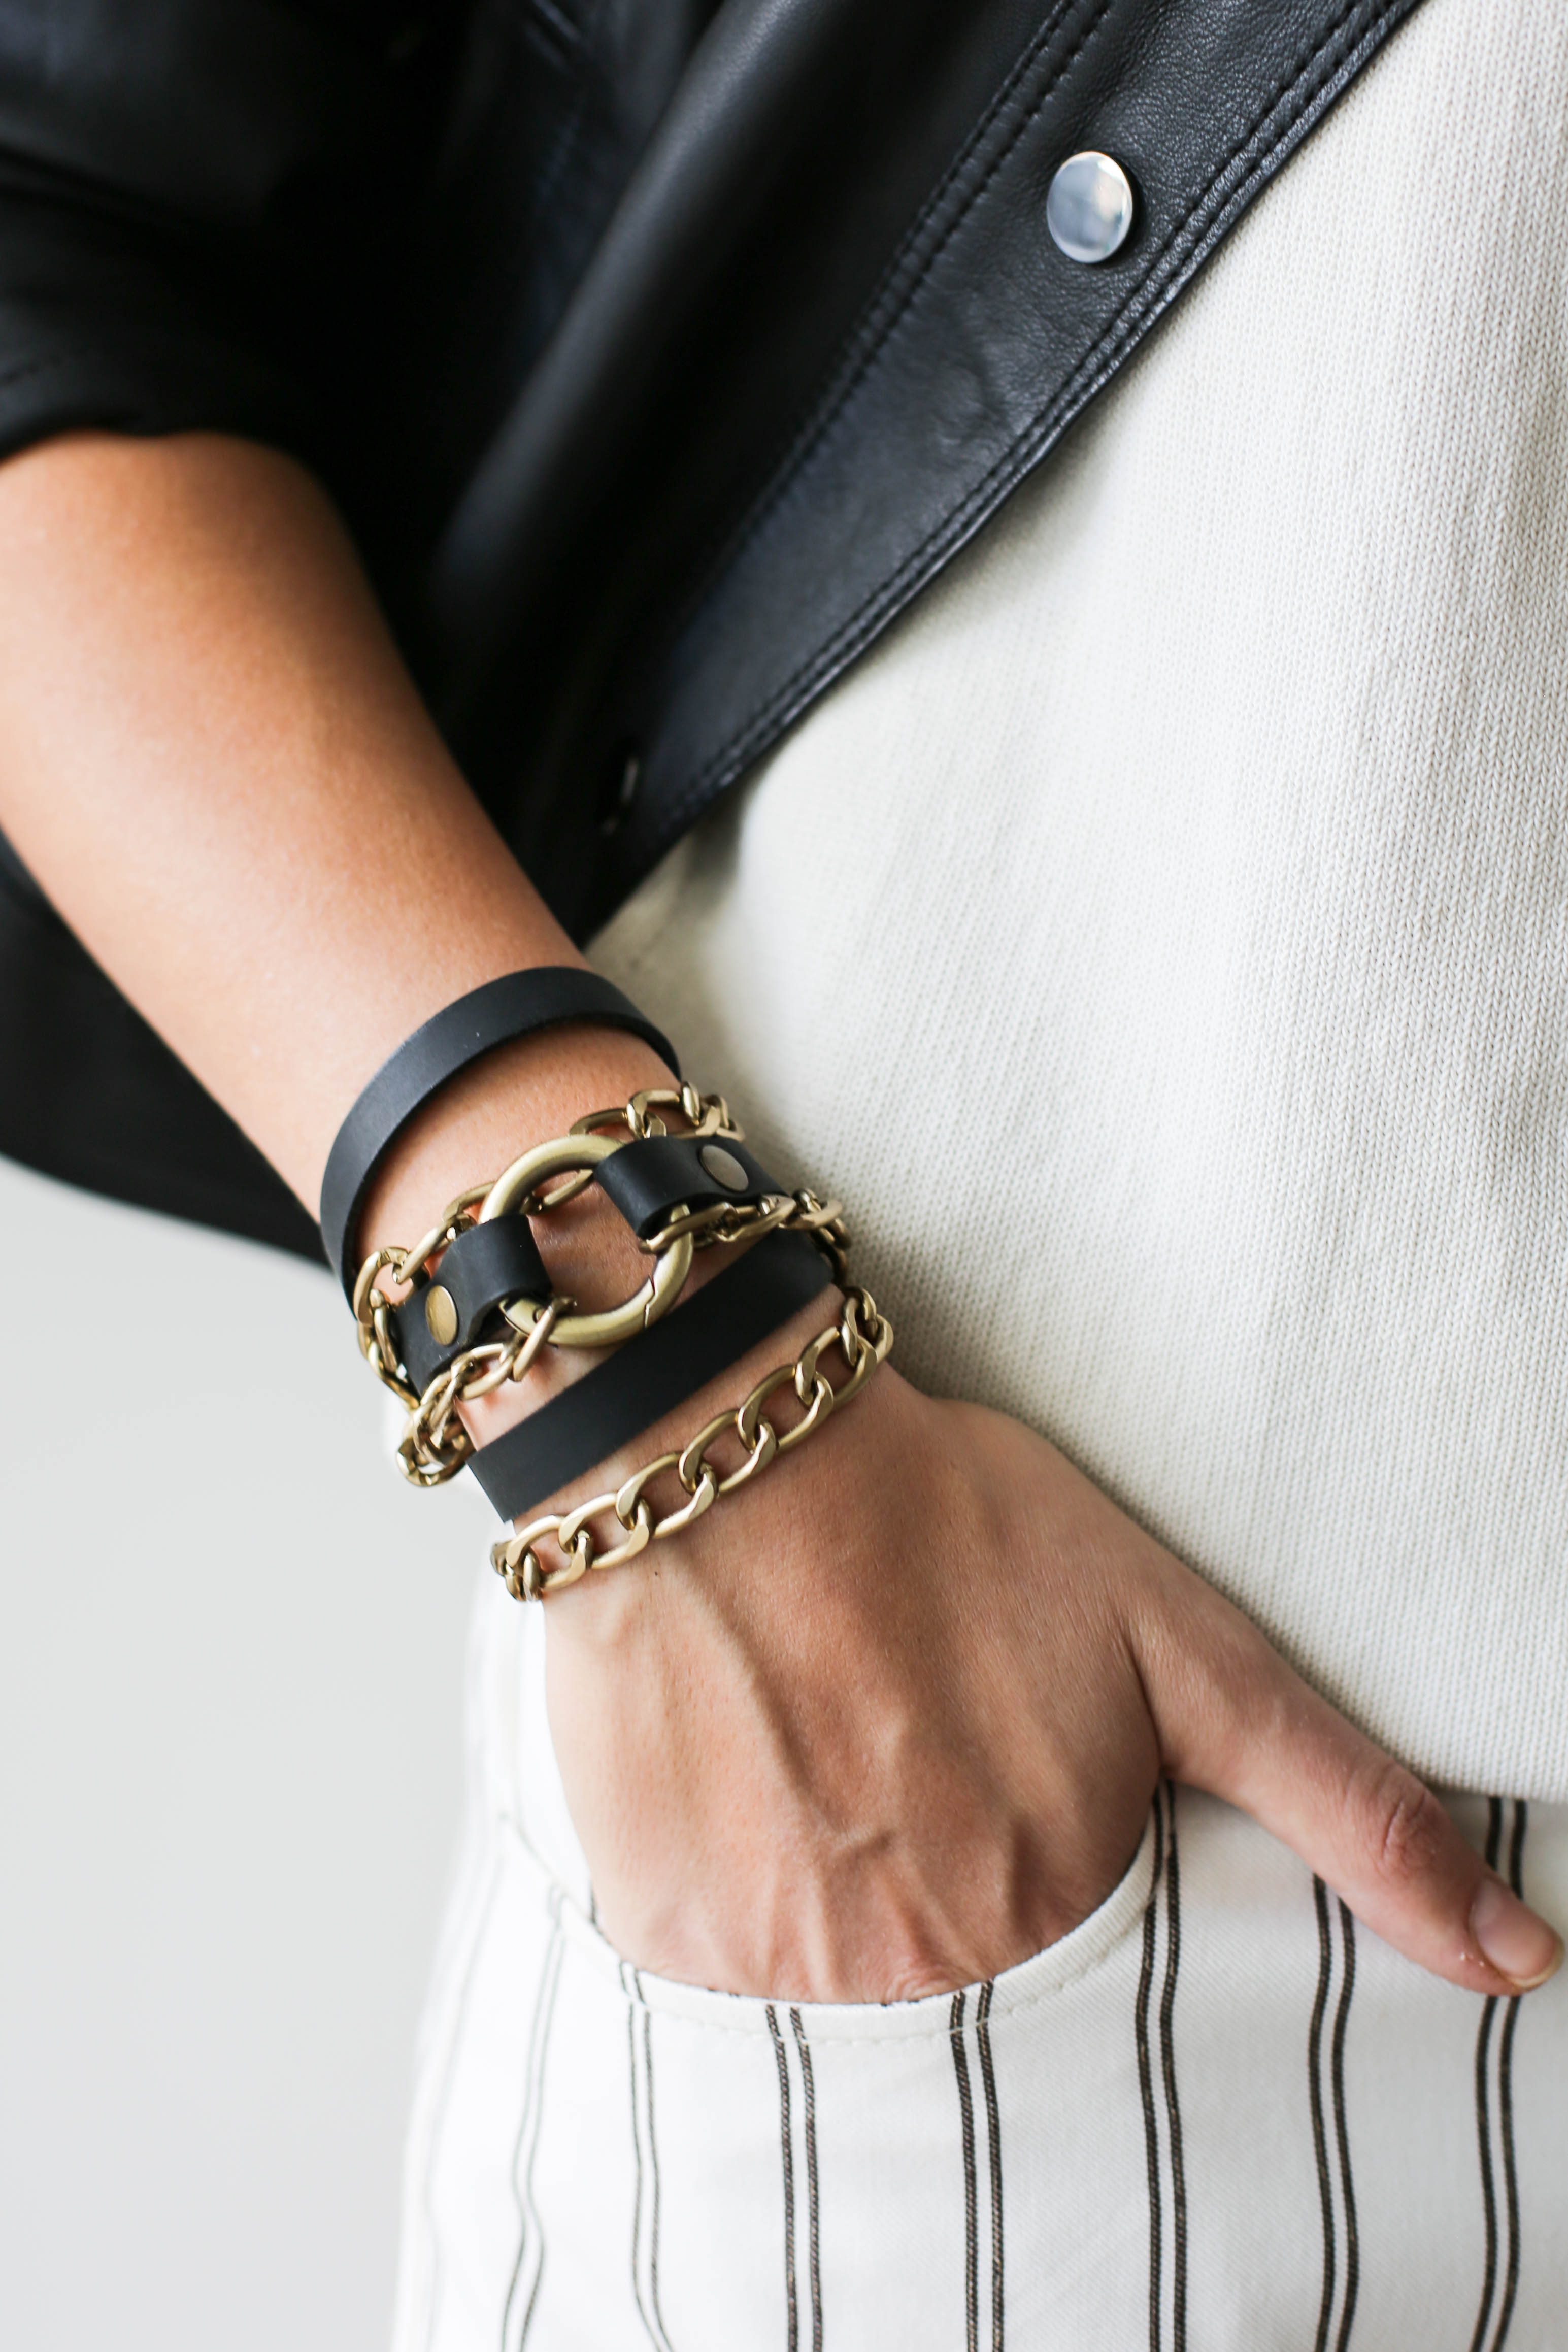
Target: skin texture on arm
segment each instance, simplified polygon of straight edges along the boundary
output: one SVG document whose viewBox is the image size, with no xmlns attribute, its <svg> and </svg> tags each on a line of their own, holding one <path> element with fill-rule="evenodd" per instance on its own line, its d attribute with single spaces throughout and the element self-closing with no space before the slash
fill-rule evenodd
<svg viewBox="0 0 1568 2352">
<path fill-rule="evenodd" d="M 47 445 L 0 469 L 0 822 L 78 936 L 314 1210 L 325 1156 L 344 1110 L 380 1061 L 429 1013 L 482 981 L 528 963 L 580 961 L 465 785 L 407 678 L 333 509 L 304 471 L 272 452 L 214 436 L 149 442 L 83 436 Z M 519 1050 L 512 1077 L 528 1123 L 529 1072 L 543 1089 L 561 1054 Z M 645 1083 L 660 1067 L 647 1053 L 615 1051 L 613 1100 L 623 1067 Z M 376 1206 L 396 1215 L 404 1202 L 395 1182 Z"/>
<path fill-rule="evenodd" d="M 800 1999 L 896 1999 L 989 1976 L 1063 1933 L 1106 1895 L 1134 1850 L 1161 1770 L 1229 1798 L 1288 1842 L 1371 1926 L 1423 1965 L 1480 1992 L 1510 1991 L 1548 1974 L 1561 1947 L 1465 1845 L 1437 1800 L 1307 1689 L 1242 1617 L 1126 1518 L 1038 1435 L 996 1414 L 919 1397 L 889 1366 L 819 1438 L 635 1568 L 577 1585 L 548 1604 L 550 1722 L 607 1933 L 642 1964 L 706 1984 Z M 313 1208 L 331 1136 L 363 1081 L 409 1031 L 462 992 L 513 968 L 580 961 L 458 774 L 417 698 L 329 500 L 290 460 L 215 436 L 143 442 L 79 435 L 0 465 L 0 826 L 92 953 Z M 412 1241 L 446 1200 L 582 1113 L 667 1077 L 646 1047 L 612 1033 L 577 1028 L 507 1047 L 446 1090 L 399 1142 L 374 1192 L 358 1244 Z M 635 1259 L 586 1200 L 540 1229 L 553 1276 L 590 1302 L 619 1293 Z M 829 1318 L 810 1309 L 594 1478 L 607 1486 L 729 1402 Z M 482 1437 L 569 1374 L 559 1364 L 475 1411 Z"/>
</svg>

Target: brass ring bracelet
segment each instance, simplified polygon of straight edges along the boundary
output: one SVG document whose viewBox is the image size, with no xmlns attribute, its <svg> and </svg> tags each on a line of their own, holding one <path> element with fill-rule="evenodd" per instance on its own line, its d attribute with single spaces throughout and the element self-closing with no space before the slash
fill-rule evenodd
<svg viewBox="0 0 1568 2352">
<path fill-rule="evenodd" d="M 372 1076 L 348 1112 L 331 1146 L 323 1177 L 319 1214 L 324 1247 L 350 1297 L 357 1265 L 352 1255 L 357 1225 L 375 1172 L 393 1141 L 417 1112 L 452 1078 L 497 1046 L 563 1024 L 582 1023 L 625 1031 L 644 1040 L 679 1079 L 679 1063 L 664 1034 L 612 984 L 589 971 L 568 967 L 545 967 L 507 974 L 463 995 L 419 1026 Z"/>
<path fill-rule="evenodd" d="M 845 1275 L 848 1237 L 837 1203 L 782 1191 L 749 1152 L 723 1100 L 682 1086 L 637 1093 L 626 1105 L 587 1114 L 570 1132 L 527 1150 L 491 1183 L 465 1191 L 413 1248 L 383 1247 L 366 1258 L 350 1286 L 361 1351 L 409 1415 L 397 1452 L 405 1475 L 421 1487 L 442 1484 L 468 1464 L 501 1517 L 514 1519 L 627 1444 Z M 657 1457 L 622 1487 L 494 1547 L 491 1559 L 517 1598 L 541 1598 L 595 1567 L 617 1565 L 683 1527 L 805 1437 L 858 1390 L 892 1347 L 892 1328 L 865 1292 L 850 1291 L 838 1320 L 674 1455 Z M 511 975 L 437 1014 L 384 1065 L 343 1123 L 323 1187 L 323 1232 L 346 1270 L 356 1220 L 375 1165 L 406 1121 L 455 1070 L 508 1036 L 561 1019 L 610 1019 L 670 1049 L 632 1005 L 593 974 L 551 971 Z M 620 1306 L 588 1315 L 552 1293 L 529 1219 L 548 1215 L 593 1184 L 654 1260 L 647 1279 Z M 524 1378 L 544 1346 L 617 1350 L 491 1445 L 476 1449 L 456 1412 L 459 1403 Z M 745 1241 L 755 1244 L 674 1314 L 696 1251 Z M 782 1437 L 760 1410 L 786 1383 L 793 1386 L 803 1417 Z M 657 1520 L 643 1490 L 667 1471 L 680 1481 L 682 1503 Z M 706 1451 L 731 1426 L 745 1453 L 739 1468 L 723 1474 Z M 836 1340 L 849 1376 L 836 1391 L 819 1369 L 821 1354 Z M 622 1539 L 598 1549 L 586 1519 L 612 1509 Z M 547 1569 L 535 1546 L 554 1536 L 562 1561 Z M 679 1113 L 690 1131 L 671 1135 L 660 1112 Z M 407 1292 L 394 1304 L 382 1283 Z"/>
</svg>

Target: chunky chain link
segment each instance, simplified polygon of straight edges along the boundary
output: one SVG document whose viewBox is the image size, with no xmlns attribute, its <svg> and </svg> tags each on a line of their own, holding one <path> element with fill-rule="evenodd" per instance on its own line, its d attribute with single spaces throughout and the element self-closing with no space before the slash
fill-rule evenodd
<svg viewBox="0 0 1568 2352">
<path fill-rule="evenodd" d="M 733 1118 L 724 1097 L 718 1094 L 703 1095 L 685 1081 L 678 1089 L 643 1089 L 632 1095 L 625 1104 L 592 1112 L 574 1121 L 568 1133 L 571 1138 L 590 1134 L 607 1128 L 624 1125 L 633 1140 L 645 1141 L 669 1132 L 658 1112 L 665 1108 L 678 1110 L 685 1120 L 694 1139 L 720 1138 L 744 1142 L 744 1130 Z M 520 1204 L 528 1214 L 561 1206 L 582 1192 L 594 1179 L 591 1168 L 570 1177 L 548 1195 L 531 1195 Z"/>
<path fill-rule="evenodd" d="M 754 1386 L 741 1404 L 709 1420 L 677 1451 L 664 1452 L 642 1466 L 615 1490 L 595 1495 L 563 1515 L 545 1515 L 491 1548 L 491 1564 L 515 1600 L 541 1600 L 579 1581 L 586 1573 L 627 1564 L 649 1546 L 687 1528 L 717 1500 L 752 1480 L 775 1459 L 805 1441 L 855 1396 L 893 1348 L 893 1327 L 863 1288 L 847 1291 L 838 1320 L 810 1340 L 791 1362 L 777 1367 Z M 666 1473 L 674 1475 L 685 1499 L 664 1517 L 656 1517 L 646 1490 Z M 803 1412 L 783 1432 L 763 1412 L 774 1397 L 790 1388 Z M 739 1465 L 727 1472 L 711 1458 L 710 1448 L 732 1435 L 743 1453 Z M 836 1390 L 820 1368 L 824 1352 L 836 1344 L 849 1373 Z M 602 1549 L 589 1522 L 610 1514 L 609 1543 Z M 545 1555 L 546 1544 L 554 1545 L 555 1561 Z"/>
<path fill-rule="evenodd" d="M 690 1237 L 696 1251 L 716 1244 L 730 1245 L 779 1229 L 799 1230 L 818 1243 L 831 1266 L 833 1279 L 841 1288 L 847 1281 L 847 1258 L 850 1238 L 839 1201 L 821 1202 L 809 1189 L 788 1195 L 771 1195 L 753 1206 L 722 1202 L 682 1215 L 639 1243 L 642 1249 L 657 1254 L 683 1237 Z"/>
<path fill-rule="evenodd" d="M 780 1228 L 803 1231 L 821 1246 L 841 1288 L 846 1283 L 849 1235 L 840 1202 L 821 1202 L 807 1189 L 790 1194 L 771 1196 L 753 1206 L 724 1202 L 681 1215 L 638 1244 L 644 1252 L 658 1255 L 682 1237 L 690 1237 L 697 1250 L 754 1238 Z M 637 1140 L 666 1132 L 658 1109 L 678 1108 L 694 1134 L 745 1141 L 745 1136 L 722 1095 L 702 1095 L 685 1083 L 679 1090 L 649 1089 L 633 1096 L 626 1106 L 591 1113 L 573 1124 L 571 1134 L 588 1133 L 609 1125 L 624 1123 Z M 591 1175 L 574 1178 L 549 1199 L 551 1205 L 581 1189 Z"/>
<path fill-rule="evenodd" d="M 412 1412 L 421 1399 L 405 1380 L 389 1320 L 395 1307 L 377 1279 L 387 1272 L 394 1286 L 411 1285 L 427 1260 L 450 1244 L 474 1218 L 474 1212 L 488 1188 L 476 1185 L 450 1202 L 437 1224 L 412 1249 L 391 1244 L 366 1257 L 357 1277 L 351 1302 L 361 1351 L 380 1381 Z"/>
<path fill-rule="evenodd" d="M 706 1137 L 721 1134 L 744 1142 L 745 1133 L 732 1116 L 723 1095 L 703 1094 L 685 1081 L 678 1089 L 642 1089 L 632 1095 L 625 1104 L 586 1115 L 575 1122 L 570 1131 L 575 1135 L 624 1123 L 634 1140 L 649 1140 L 668 1131 L 659 1111 L 668 1108 L 677 1109 L 695 1136 Z"/>
<path fill-rule="evenodd" d="M 425 1487 L 441 1485 L 456 1474 L 475 1449 L 465 1426 L 455 1417 L 458 1403 L 488 1394 L 507 1381 L 521 1381 L 549 1339 L 566 1302 L 552 1298 L 529 1333 L 511 1331 L 505 1340 L 481 1343 L 459 1354 L 430 1385 L 409 1415 L 396 1450 L 401 1468 L 411 1483 Z"/>
<path fill-rule="evenodd" d="M 459 1353 L 420 1395 L 405 1379 L 389 1322 L 394 1307 L 376 1279 L 386 1271 L 395 1287 L 412 1283 L 427 1260 L 449 1245 L 475 1218 L 475 1211 L 488 1187 L 472 1187 L 448 1204 L 440 1222 L 412 1249 L 386 1246 L 366 1258 L 357 1279 L 352 1301 L 361 1351 L 384 1386 L 400 1400 L 408 1416 L 396 1452 L 404 1476 L 416 1486 L 432 1489 L 457 1475 L 474 1451 L 473 1440 L 455 1414 L 460 1402 L 486 1394 L 508 1380 L 521 1381 L 547 1341 L 566 1302 L 551 1298 L 531 1331 L 510 1331 L 504 1339 L 482 1343 Z"/>
<path fill-rule="evenodd" d="M 523 1378 L 576 1302 L 558 1296 L 538 1311 L 531 1300 L 508 1300 L 500 1310 L 508 1323 L 516 1309 L 521 1327 L 461 1352 L 421 1395 L 408 1381 L 391 1329 L 395 1305 L 382 1282 L 395 1289 L 412 1285 L 430 1262 L 472 1223 L 492 1187 L 482 1183 L 460 1193 L 413 1248 L 387 1245 L 364 1259 L 352 1299 L 361 1351 L 382 1383 L 402 1403 L 407 1418 L 396 1452 L 404 1477 L 426 1490 L 447 1482 L 462 1469 L 476 1448 L 456 1411 L 461 1404 Z M 839 1285 L 846 1280 L 847 1234 L 839 1204 L 803 1192 L 745 1208 L 727 1203 L 685 1216 L 639 1245 L 661 1258 L 688 1237 L 694 1248 L 732 1244 L 785 1225 L 808 1233 L 822 1248 Z M 695 1136 L 745 1139 L 723 1097 L 683 1084 L 678 1089 L 640 1089 L 624 1104 L 589 1114 L 571 1126 L 572 1139 L 620 1125 L 637 1141 L 667 1133 L 661 1111 L 676 1111 Z M 574 1173 L 549 1192 L 531 1192 L 518 1204 L 523 1214 L 549 1214 L 580 1194 L 594 1179 L 591 1167 Z"/>
</svg>

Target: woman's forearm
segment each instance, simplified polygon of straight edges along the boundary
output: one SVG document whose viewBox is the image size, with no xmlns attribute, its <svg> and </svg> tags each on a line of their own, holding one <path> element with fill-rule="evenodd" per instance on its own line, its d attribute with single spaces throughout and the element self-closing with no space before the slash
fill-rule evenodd
<svg viewBox="0 0 1568 2352">
<path fill-rule="evenodd" d="M 1126 1864 L 1162 1768 L 1243 1804 L 1289 1842 L 1376 1927 L 1450 1980 L 1494 1995 L 1541 1980 L 1562 1948 L 1471 1852 L 1430 1795 L 1304 1687 L 1249 1625 L 1031 1433 L 997 1416 L 919 1397 L 889 1370 L 816 1441 L 691 1525 L 660 1569 L 584 1580 L 552 1601 L 549 1696 L 563 1775 L 608 1933 L 632 1957 L 701 1982 L 811 1999 L 889 1999 L 988 1977 L 1082 1917 Z M 334 1132 L 356 1091 L 393 1045 L 442 1003 L 503 971 L 573 953 L 456 772 L 407 679 L 329 504 L 296 466 L 257 448 L 203 436 L 141 443 L 83 436 L 0 466 L 0 824 L 90 950 L 310 1202 Z M 445 1200 L 542 1136 L 663 1075 L 650 1051 L 613 1033 L 580 1029 L 519 1044 L 447 1090 L 398 1145 L 359 1240 L 413 1239 Z M 610 1490 L 739 1397 L 810 1338 L 810 1309 L 622 1456 L 598 1467 Z M 542 1220 L 571 1253 L 571 1230 L 603 1233 L 586 1199 Z M 541 1358 L 530 1386 L 571 1376 Z M 515 1390 L 480 1412 L 520 1410 Z"/>
<path fill-rule="evenodd" d="M 313 1208 L 332 1134 L 360 1087 L 401 1038 L 442 1004 L 502 971 L 580 960 L 465 784 L 414 691 L 330 502 L 300 467 L 272 450 L 211 435 L 143 440 L 86 434 L 51 442 L 0 466 L 0 824 L 57 908 L 114 980 Z M 609 1031 L 571 1030 L 509 1047 L 445 1094 L 394 1152 L 368 1212 L 362 1239 L 411 1239 L 447 1196 L 588 1108 L 662 1076 L 648 1048 Z"/>
</svg>

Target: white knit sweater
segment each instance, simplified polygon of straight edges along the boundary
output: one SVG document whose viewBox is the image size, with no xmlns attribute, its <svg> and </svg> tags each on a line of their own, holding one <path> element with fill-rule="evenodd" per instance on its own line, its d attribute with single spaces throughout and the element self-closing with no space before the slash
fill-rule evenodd
<svg viewBox="0 0 1568 2352">
<path fill-rule="evenodd" d="M 1045 1431 L 1254 1619 L 1367 1727 L 1439 1780 L 1568 1798 L 1568 10 L 1557 0 L 1426 0 L 1061 454 L 747 783 L 674 853 L 597 942 L 596 960 L 672 1031 L 694 1076 L 726 1088 L 776 1171 L 841 1194 L 857 1234 L 857 1268 L 895 1315 L 900 1367 L 925 1388 L 996 1403 Z"/>
</svg>

